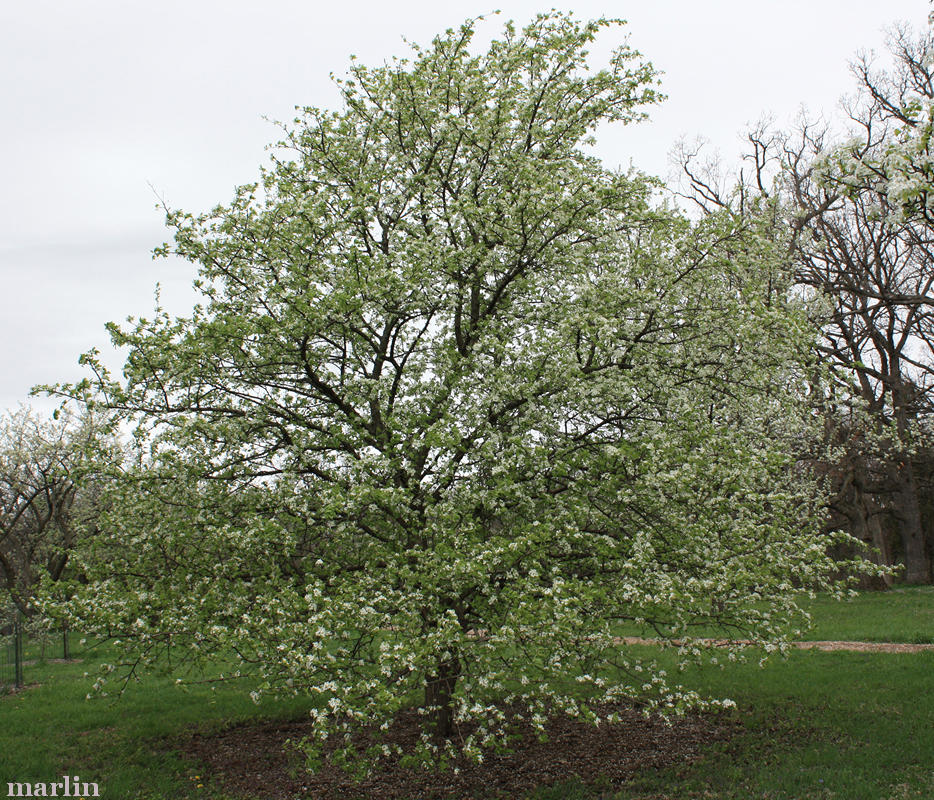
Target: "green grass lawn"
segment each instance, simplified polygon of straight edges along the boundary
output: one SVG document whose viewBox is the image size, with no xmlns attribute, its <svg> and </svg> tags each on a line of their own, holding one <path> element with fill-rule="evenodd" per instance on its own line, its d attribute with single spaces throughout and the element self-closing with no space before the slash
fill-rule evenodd
<svg viewBox="0 0 934 800">
<path fill-rule="evenodd" d="M 538 792 L 539 800 L 610 798 L 614 800 L 706 798 L 745 800 L 927 800 L 934 797 L 934 652 L 895 654 L 795 651 L 785 660 L 775 659 L 763 670 L 754 663 L 696 670 L 681 676 L 684 683 L 713 696 L 734 698 L 743 729 L 731 742 L 712 746 L 695 765 L 642 774 L 619 793 L 608 795 L 574 782 Z M 131 687 L 118 703 L 106 698 L 86 701 L 95 653 L 76 646 L 74 654 L 85 663 L 33 663 L 26 667 L 27 690 L 0 699 L 0 797 L 9 781 L 52 781 L 67 773 L 100 783 L 102 798 L 216 798 L 208 779 L 165 744 L 190 726 L 221 727 L 244 719 L 294 717 L 307 713 L 308 700 L 265 701 L 257 707 L 235 686 L 177 688 L 171 676 L 155 677 Z M 862 595 L 843 604 L 820 598 L 812 604 L 816 627 L 809 638 L 915 642 L 934 641 L 934 588 L 925 587 Z"/>
<path fill-rule="evenodd" d="M 934 586 L 895 588 L 886 592 L 867 592 L 841 603 L 825 596 L 809 602 L 808 608 L 812 615 L 814 624 L 805 639 L 816 640 L 878 641 L 917 643 L 934 643 Z"/>
<path fill-rule="evenodd" d="M 215 689 L 205 684 L 179 688 L 169 676 L 148 676 L 144 683 L 130 685 L 122 697 L 86 699 L 93 679 L 84 677 L 89 670 L 94 675 L 97 654 L 76 648 L 83 663 L 41 663 L 26 666 L 26 690 L 0 699 L 0 796 L 5 796 L 6 782 L 28 780 L 49 782 L 67 773 L 100 783 L 101 796 L 118 800 L 133 798 L 207 797 L 207 793 L 198 790 L 189 766 L 165 747 L 162 741 L 193 725 L 217 727 L 262 715 L 276 717 L 304 714 L 308 708 L 308 700 L 266 701 L 258 708 L 248 697 L 249 685 L 240 691 L 226 684 Z"/>
<path fill-rule="evenodd" d="M 684 676 L 685 683 L 716 696 L 730 696 L 737 702 L 743 731 L 731 741 L 711 747 L 700 762 L 687 767 L 646 772 L 620 792 L 608 796 L 616 800 L 685 800 L 699 798 L 723 800 L 931 800 L 934 794 L 934 652 L 899 654 L 795 651 L 786 660 L 773 661 L 763 670 L 754 664 L 734 665 L 723 671 L 706 669 Z M 573 782 L 539 794 L 535 800 L 572 800 L 607 797 Z"/>
</svg>

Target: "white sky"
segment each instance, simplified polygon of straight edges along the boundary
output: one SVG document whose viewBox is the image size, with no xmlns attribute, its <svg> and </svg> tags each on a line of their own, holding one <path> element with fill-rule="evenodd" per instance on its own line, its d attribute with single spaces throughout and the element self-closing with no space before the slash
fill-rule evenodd
<svg viewBox="0 0 934 800">
<path fill-rule="evenodd" d="M 442 30 L 497 7 L 502 11 L 482 28 L 491 36 L 510 18 L 521 24 L 553 3 L 514 1 L 428 3 L 414 1 L 337 3 L 312 0 L 34 0 L 0 3 L 0 178 L 0 410 L 25 401 L 31 385 L 81 378 L 78 354 L 98 346 L 114 368 L 122 362 L 110 346 L 103 323 L 151 312 L 156 282 L 162 283 L 163 306 L 182 314 L 192 305 L 193 265 L 150 258 L 150 251 L 167 237 L 153 189 L 172 206 L 195 212 L 229 200 L 234 186 L 254 179 L 266 145 L 278 138 L 278 130 L 263 118 L 292 119 L 294 105 L 336 106 L 336 93 L 327 76 L 345 71 L 350 53 L 371 64 L 407 52 L 401 37 L 423 43 Z M 665 176 L 668 152 L 679 137 L 704 135 L 728 157 L 738 152 L 740 132 L 767 112 L 787 121 L 802 107 L 832 115 L 839 97 L 854 88 L 846 65 L 858 49 L 884 51 L 883 29 L 899 20 L 923 26 L 929 9 L 926 0 L 663 0 L 635 2 L 575 0 L 564 6 L 584 18 L 606 15 L 627 18 L 630 43 L 662 70 L 666 102 L 652 111 L 652 121 L 601 137 L 600 152 L 606 160 Z"/>
</svg>

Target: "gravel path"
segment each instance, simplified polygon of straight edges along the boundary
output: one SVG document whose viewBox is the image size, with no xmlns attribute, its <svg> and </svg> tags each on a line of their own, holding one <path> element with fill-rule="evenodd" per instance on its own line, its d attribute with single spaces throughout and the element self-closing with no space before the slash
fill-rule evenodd
<svg viewBox="0 0 934 800">
<path fill-rule="evenodd" d="M 800 641 L 788 643 L 790 646 L 799 649 L 813 649 L 828 651 L 879 652 L 886 653 L 914 653 L 926 651 L 934 651 L 934 644 L 893 643 L 887 642 L 824 641 Z M 642 645 L 656 645 L 661 643 L 662 639 L 657 639 L 638 637 L 622 637 L 618 640 L 621 644 Z M 700 639 L 699 643 L 724 646 L 728 644 L 727 640 Z M 753 642 L 740 640 L 745 645 Z"/>
</svg>

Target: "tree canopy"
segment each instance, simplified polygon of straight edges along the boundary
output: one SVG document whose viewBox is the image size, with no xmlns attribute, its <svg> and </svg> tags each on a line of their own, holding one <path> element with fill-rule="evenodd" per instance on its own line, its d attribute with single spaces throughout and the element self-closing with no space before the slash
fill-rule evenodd
<svg viewBox="0 0 934 800">
<path fill-rule="evenodd" d="M 110 328 L 114 343 L 129 349 L 123 380 L 114 380 L 91 353 L 92 380 L 59 390 L 121 410 L 137 423 L 141 462 L 114 494 L 109 538 L 99 539 L 70 609 L 87 624 L 122 638 L 135 665 L 157 657 L 234 659 L 237 673 L 257 672 L 267 690 L 311 693 L 321 736 L 344 724 L 387 721 L 412 702 L 426 715 L 425 753 L 444 746 L 459 727 L 458 746 L 477 756 L 501 734 L 507 709 L 539 726 L 555 710 L 597 718 L 605 702 L 628 697 L 678 711 L 701 700 L 668 685 L 664 672 L 627 654 L 616 637 L 619 623 L 633 620 L 682 643 L 683 659 L 701 653 L 691 633 L 703 624 L 774 645 L 798 614 L 792 588 L 824 586 L 831 565 L 817 524 L 813 489 L 791 467 L 786 444 L 809 425 L 801 401 L 812 335 L 788 288 L 786 253 L 754 224 L 716 213 L 695 224 L 653 198 L 657 183 L 638 172 L 609 169 L 586 150 L 601 124 L 636 121 L 657 97 L 655 70 L 624 44 L 601 70 L 592 67 L 586 50 L 600 31 L 619 23 L 550 13 L 519 29 L 509 24 L 484 53 L 471 46 L 476 20 L 446 32 L 405 59 L 373 68 L 354 63 L 340 85 L 344 106 L 334 113 L 307 107 L 289 127 L 260 183 L 239 188 L 230 204 L 203 215 L 169 212 L 175 242 L 164 249 L 197 263 L 203 301 L 187 319 L 163 314 Z"/>
</svg>

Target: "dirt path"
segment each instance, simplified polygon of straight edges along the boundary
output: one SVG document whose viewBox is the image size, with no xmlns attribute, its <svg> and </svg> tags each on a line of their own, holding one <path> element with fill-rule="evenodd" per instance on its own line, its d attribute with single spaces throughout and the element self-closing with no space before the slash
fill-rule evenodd
<svg viewBox="0 0 934 800">
<path fill-rule="evenodd" d="M 879 652 L 886 653 L 914 653 L 926 651 L 934 651 L 934 644 L 893 643 L 885 642 L 824 641 L 797 641 L 788 644 L 797 649 L 813 649 L 828 651 Z M 618 643 L 636 645 L 655 645 L 660 644 L 662 640 L 642 637 L 621 637 Z M 703 639 L 698 642 L 710 645 L 726 646 L 728 642 L 724 640 Z M 753 644 L 748 641 L 740 641 L 744 644 Z"/>
</svg>

